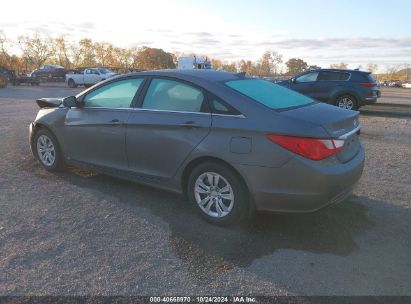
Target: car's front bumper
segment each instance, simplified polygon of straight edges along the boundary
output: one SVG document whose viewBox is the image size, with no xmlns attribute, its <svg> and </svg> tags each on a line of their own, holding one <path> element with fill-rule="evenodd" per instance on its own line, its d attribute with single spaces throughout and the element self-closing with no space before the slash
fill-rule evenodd
<svg viewBox="0 0 411 304">
<path fill-rule="evenodd" d="M 33 149 L 33 138 L 34 134 L 35 124 L 36 123 L 32 122 L 29 125 L 29 144 L 31 151 L 33 154 L 34 155 L 35 155 Z"/>
<path fill-rule="evenodd" d="M 299 212 L 309 212 L 317 210 L 327 205 L 337 203 L 347 198 L 351 193 L 353 187 L 362 175 L 364 164 L 365 152 L 361 146 L 360 150 L 354 158 L 345 164 L 341 164 L 325 165 L 318 162 L 303 159 L 299 157 L 293 158 L 280 168 L 274 168 L 240 165 L 235 166 L 245 178 L 247 183 L 257 210 L 266 211 Z"/>
</svg>

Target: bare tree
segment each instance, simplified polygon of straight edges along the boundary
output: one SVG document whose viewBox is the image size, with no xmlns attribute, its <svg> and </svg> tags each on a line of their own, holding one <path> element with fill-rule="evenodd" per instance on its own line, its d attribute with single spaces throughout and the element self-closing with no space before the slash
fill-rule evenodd
<svg viewBox="0 0 411 304">
<path fill-rule="evenodd" d="M 72 61 L 70 58 L 70 51 L 71 49 L 69 43 L 65 40 L 64 36 L 60 36 L 60 37 L 55 38 L 52 40 L 53 54 L 54 63 L 58 63 L 60 65 L 65 67 L 66 68 L 72 68 Z"/>
<path fill-rule="evenodd" d="M 35 33 L 33 37 L 27 35 L 23 36 L 19 36 L 17 41 L 19 46 L 23 53 L 23 56 L 28 64 L 36 68 L 44 64 L 47 60 L 51 58 L 53 54 L 52 42 L 49 37 L 42 37 L 39 33 Z"/>
<path fill-rule="evenodd" d="M 378 65 L 377 64 L 369 63 L 368 63 L 366 67 L 367 70 L 373 74 L 375 74 L 376 73 L 378 69 Z"/>
<path fill-rule="evenodd" d="M 6 36 L 3 31 L 0 30 L 0 65 L 3 66 L 9 66 L 9 60 L 10 56 L 8 53 L 8 46 L 9 42 Z"/>
<path fill-rule="evenodd" d="M 332 64 L 331 63 L 330 68 L 341 69 L 346 69 L 348 68 L 348 64 L 346 63 L 340 62 L 342 63 L 336 64 Z"/>
</svg>

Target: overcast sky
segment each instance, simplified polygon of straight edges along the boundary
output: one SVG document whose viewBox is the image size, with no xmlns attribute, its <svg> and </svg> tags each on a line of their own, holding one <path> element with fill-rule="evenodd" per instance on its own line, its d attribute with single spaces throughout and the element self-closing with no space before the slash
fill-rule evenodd
<svg viewBox="0 0 411 304">
<path fill-rule="evenodd" d="M 64 35 L 72 41 L 87 37 L 97 41 L 107 41 L 119 46 L 146 46 L 157 47 L 173 52 L 195 53 L 229 61 L 243 59 L 257 60 L 265 50 L 279 51 L 283 55 L 285 60 L 294 57 L 302 58 L 309 63 L 327 67 L 332 63 L 347 62 L 352 67 L 374 63 L 378 64 L 383 71 L 387 65 L 411 64 L 411 0 L 386 1 L 378 0 L 295 0 L 291 1 L 261 0 L 214 0 L 198 1 L 194 0 L 98 1 L 77 0 L 63 1 L 50 0 L 20 1 L 4 1 L 0 18 L 0 28 L 8 37 L 13 39 L 22 34 L 30 34 L 36 31 L 51 36 Z"/>
</svg>

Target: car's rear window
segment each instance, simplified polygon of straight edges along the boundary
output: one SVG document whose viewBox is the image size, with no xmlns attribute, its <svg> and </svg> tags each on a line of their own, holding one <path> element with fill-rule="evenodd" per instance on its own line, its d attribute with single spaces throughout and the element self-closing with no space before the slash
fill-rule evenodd
<svg viewBox="0 0 411 304">
<path fill-rule="evenodd" d="M 254 79 L 245 79 L 241 80 L 235 80 L 226 82 L 227 86 L 244 95 L 272 109 L 277 110 L 293 107 L 301 106 L 309 104 L 313 102 L 313 100 L 301 94 L 276 84 L 264 80 Z"/>
</svg>

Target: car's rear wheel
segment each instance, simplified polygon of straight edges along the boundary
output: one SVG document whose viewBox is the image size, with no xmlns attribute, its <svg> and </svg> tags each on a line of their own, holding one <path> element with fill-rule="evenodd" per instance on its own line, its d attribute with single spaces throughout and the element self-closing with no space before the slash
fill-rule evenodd
<svg viewBox="0 0 411 304">
<path fill-rule="evenodd" d="M 336 106 L 346 109 L 353 110 L 357 109 L 357 102 L 355 98 L 351 95 L 346 94 L 346 95 L 339 96 L 336 101 Z"/>
<path fill-rule="evenodd" d="M 68 82 L 68 86 L 71 88 L 76 88 L 77 86 L 74 80 L 73 79 L 69 79 Z"/>
<path fill-rule="evenodd" d="M 187 192 L 189 199 L 197 208 L 203 218 L 215 224 L 226 225 L 235 223 L 241 221 L 246 217 L 248 209 L 248 192 L 243 182 L 236 172 L 224 165 L 212 162 L 206 162 L 195 167 L 192 171 L 189 177 L 187 187 Z"/>
<path fill-rule="evenodd" d="M 59 149 L 58 143 L 54 135 L 49 131 L 45 129 L 41 129 L 36 132 L 33 143 L 36 156 L 44 168 L 50 171 L 57 171 L 61 170 L 64 166 L 64 162 Z"/>
</svg>

